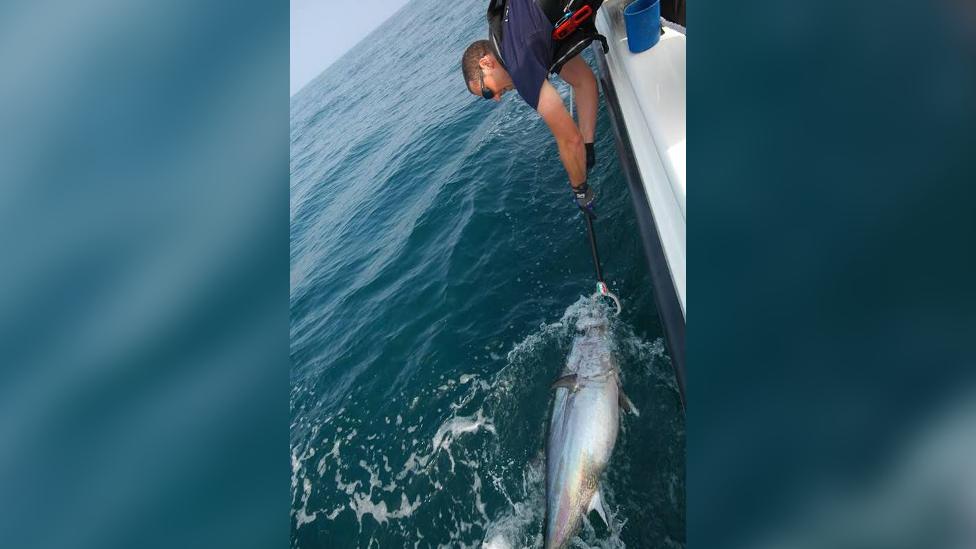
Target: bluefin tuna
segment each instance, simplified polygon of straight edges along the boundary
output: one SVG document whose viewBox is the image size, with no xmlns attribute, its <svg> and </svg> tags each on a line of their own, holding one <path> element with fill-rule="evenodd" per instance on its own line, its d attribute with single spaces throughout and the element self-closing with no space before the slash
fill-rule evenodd
<svg viewBox="0 0 976 549">
<path fill-rule="evenodd" d="M 619 369 L 612 352 L 606 308 L 591 303 L 580 316 L 576 325 L 577 333 L 568 359 L 561 375 L 553 385 L 555 391 L 546 450 L 546 494 L 545 549 L 556 549 L 566 547 L 579 528 L 584 516 L 594 509 L 609 526 L 600 488 L 600 481 L 610 459 L 618 435 L 620 408 L 638 413 L 621 389 Z"/>
</svg>

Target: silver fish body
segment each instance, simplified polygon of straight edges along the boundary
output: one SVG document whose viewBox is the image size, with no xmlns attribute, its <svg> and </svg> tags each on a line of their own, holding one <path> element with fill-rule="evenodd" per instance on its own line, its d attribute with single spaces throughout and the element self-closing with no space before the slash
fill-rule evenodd
<svg viewBox="0 0 976 549">
<path fill-rule="evenodd" d="M 578 332 L 561 378 L 557 380 L 546 449 L 546 494 L 545 549 L 564 548 L 576 533 L 584 516 L 595 508 L 606 520 L 599 489 L 600 480 L 612 453 L 619 430 L 620 398 L 619 371 L 611 350 L 608 332 L 608 321 L 604 310 L 598 309 L 583 314 L 577 324 Z"/>
</svg>

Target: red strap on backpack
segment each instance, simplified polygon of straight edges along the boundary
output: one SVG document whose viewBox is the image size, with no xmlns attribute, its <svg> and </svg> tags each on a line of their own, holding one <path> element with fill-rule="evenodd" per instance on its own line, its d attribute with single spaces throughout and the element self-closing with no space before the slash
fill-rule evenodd
<svg viewBox="0 0 976 549">
<path fill-rule="evenodd" d="M 567 37 L 592 15 L 593 11 L 589 5 L 585 5 L 573 12 L 567 13 L 556 25 L 551 36 L 555 40 L 561 40 Z"/>
</svg>

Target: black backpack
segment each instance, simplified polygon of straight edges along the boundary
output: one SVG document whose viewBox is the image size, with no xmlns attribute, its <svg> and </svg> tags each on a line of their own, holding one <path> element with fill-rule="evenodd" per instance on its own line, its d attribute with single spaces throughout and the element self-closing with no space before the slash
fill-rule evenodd
<svg viewBox="0 0 976 549">
<path fill-rule="evenodd" d="M 535 0 L 554 27 L 566 12 L 578 9 L 584 5 L 589 5 L 594 13 L 568 36 L 560 40 L 553 40 L 553 54 L 548 71 L 552 73 L 558 73 L 564 64 L 578 54 L 595 40 L 599 40 L 603 47 L 604 53 L 608 52 L 608 45 L 605 37 L 597 32 L 595 25 L 596 12 L 602 4 L 604 0 Z M 487 13 L 487 17 L 489 28 L 489 38 L 495 50 L 495 54 L 504 65 L 504 60 L 500 52 L 502 40 L 503 26 L 507 8 L 507 0 L 490 0 Z"/>
</svg>

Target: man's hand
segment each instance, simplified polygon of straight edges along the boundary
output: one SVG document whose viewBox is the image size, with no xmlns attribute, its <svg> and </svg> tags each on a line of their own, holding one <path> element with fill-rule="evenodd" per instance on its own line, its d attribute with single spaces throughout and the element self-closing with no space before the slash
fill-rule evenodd
<svg viewBox="0 0 976 549">
<path fill-rule="evenodd" d="M 575 199 L 578 206 L 584 213 L 595 218 L 594 203 L 595 196 L 592 190 L 585 181 L 581 186 L 572 187 Z"/>
</svg>

